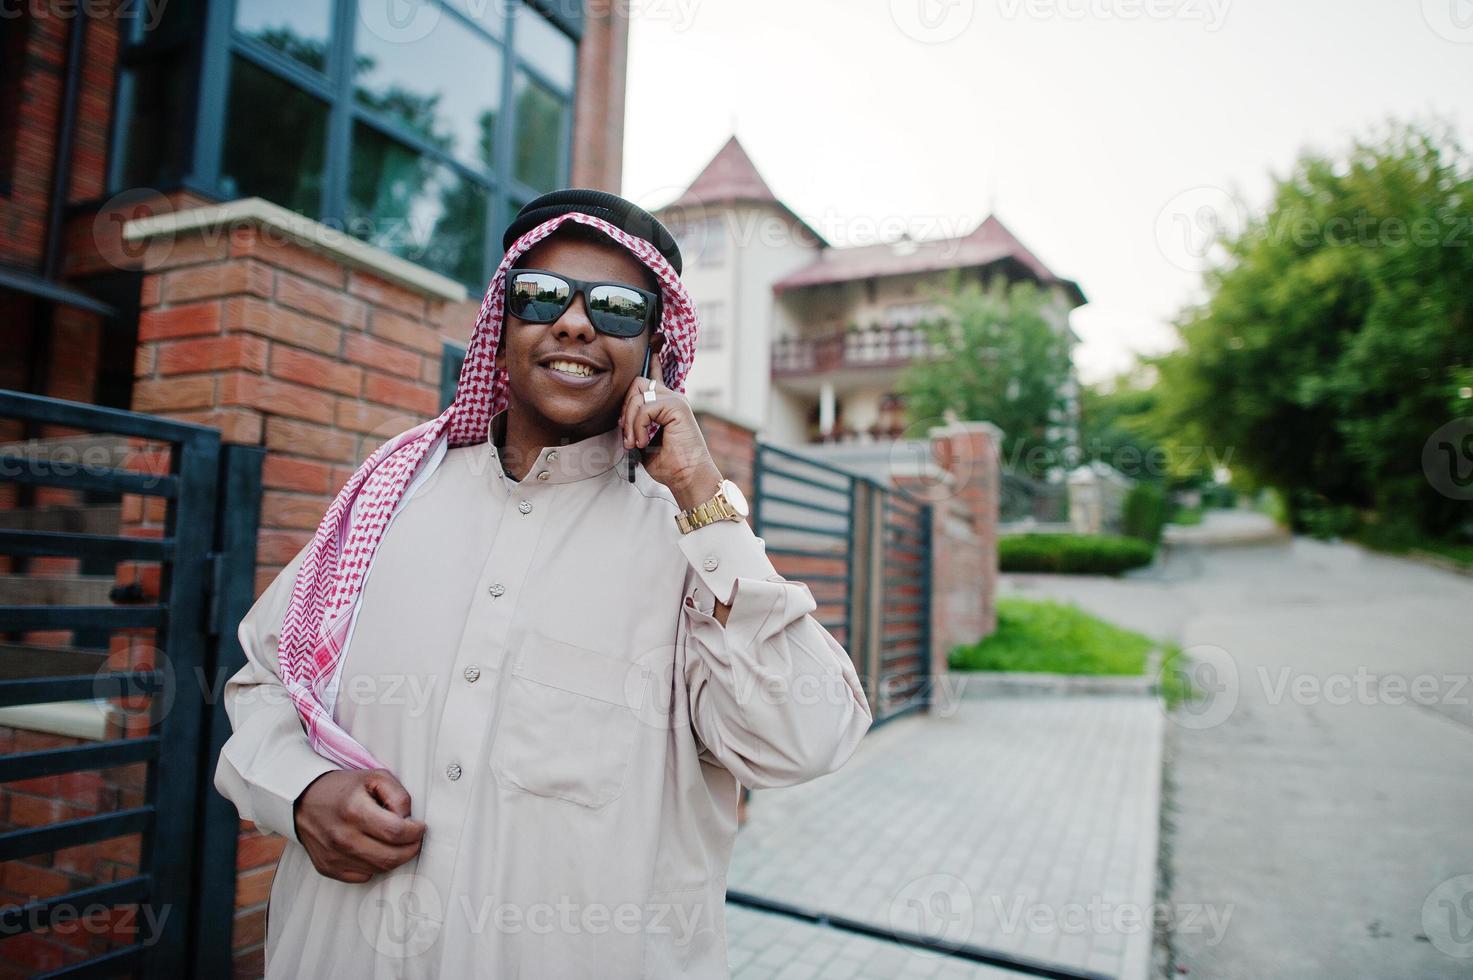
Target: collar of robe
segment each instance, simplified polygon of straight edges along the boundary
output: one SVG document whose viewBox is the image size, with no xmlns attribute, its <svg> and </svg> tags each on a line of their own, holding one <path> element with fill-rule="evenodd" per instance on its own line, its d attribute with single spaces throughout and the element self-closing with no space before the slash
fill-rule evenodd
<svg viewBox="0 0 1473 980">
<path fill-rule="evenodd" d="M 541 485 L 555 485 L 576 482 L 601 476 L 617 466 L 621 476 L 627 476 L 626 466 L 628 452 L 624 447 L 621 427 L 616 425 L 602 433 L 573 442 L 542 448 L 532 466 L 520 481 L 513 479 L 502 464 L 501 458 L 508 408 L 503 408 L 494 415 L 490 423 L 491 438 L 487 442 L 487 452 L 499 461 L 495 471 L 505 479 L 509 487 L 522 488 Z"/>
</svg>

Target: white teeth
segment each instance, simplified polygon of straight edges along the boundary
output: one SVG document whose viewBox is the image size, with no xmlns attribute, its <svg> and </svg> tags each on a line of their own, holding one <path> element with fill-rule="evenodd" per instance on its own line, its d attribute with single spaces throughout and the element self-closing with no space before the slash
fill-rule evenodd
<svg viewBox="0 0 1473 980">
<path fill-rule="evenodd" d="M 556 360 L 548 363 L 548 367 L 561 372 L 583 377 L 592 376 L 595 372 L 590 368 L 584 365 L 566 361 Z"/>
</svg>

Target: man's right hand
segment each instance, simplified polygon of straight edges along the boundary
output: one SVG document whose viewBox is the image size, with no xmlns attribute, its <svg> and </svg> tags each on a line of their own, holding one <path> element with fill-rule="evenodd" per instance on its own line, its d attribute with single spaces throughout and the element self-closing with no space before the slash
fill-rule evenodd
<svg viewBox="0 0 1473 980">
<path fill-rule="evenodd" d="M 364 771 L 338 770 L 323 774 L 312 782 L 297 799 L 294 808 L 296 833 L 320 875 L 351 883 L 367 882 L 373 875 L 399 866 L 417 855 L 426 824 L 410 817 L 410 796 L 399 781 L 385 769 Z"/>
</svg>

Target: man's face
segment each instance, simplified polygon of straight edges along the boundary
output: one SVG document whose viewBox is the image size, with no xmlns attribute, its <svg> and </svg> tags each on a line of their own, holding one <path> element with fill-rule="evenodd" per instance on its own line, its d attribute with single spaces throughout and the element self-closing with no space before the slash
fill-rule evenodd
<svg viewBox="0 0 1473 980">
<path fill-rule="evenodd" d="M 532 324 L 510 314 L 506 316 L 498 362 L 509 374 L 509 406 L 545 427 L 577 437 L 599 434 L 616 425 L 628 391 L 643 367 L 646 348 L 652 345 L 651 366 L 652 374 L 663 337 L 651 324 L 637 337 L 614 337 L 597 331 L 588 315 L 585 299 L 580 293 L 554 324 Z M 518 267 L 544 269 L 582 280 L 620 282 L 659 293 L 651 273 L 637 258 L 610 240 L 600 241 L 556 234 L 530 249 L 517 263 Z M 595 369 L 593 378 L 570 377 L 548 366 L 548 362 L 561 355 L 573 355 Z"/>
</svg>

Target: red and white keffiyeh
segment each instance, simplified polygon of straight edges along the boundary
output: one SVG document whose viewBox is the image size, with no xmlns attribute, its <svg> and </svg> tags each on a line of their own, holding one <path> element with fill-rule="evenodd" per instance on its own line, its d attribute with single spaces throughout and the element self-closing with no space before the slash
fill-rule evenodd
<svg viewBox="0 0 1473 980">
<path fill-rule="evenodd" d="M 300 564 L 279 640 L 279 675 L 301 718 L 310 743 L 318 754 L 349 769 L 383 768 L 373 755 L 336 723 L 327 694 L 342 669 L 352 618 L 371 560 L 396 507 L 433 446 L 445 434 L 451 447 L 477 444 L 488 440 L 490 419 L 507 405 L 508 374 L 494 363 L 502 330 L 506 273 L 514 262 L 568 220 L 596 228 L 623 246 L 654 272 L 661 284 L 664 343 L 657 355 L 664 385 L 681 393 L 695 353 L 697 313 L 677 273 L 655 246 L 597 217 L 576 212 L 559 215 L 523 234 L 506 253 L 489 284 L 466 355 L 454 401 L 439 417 L 403 432 L 379 447 L 352 475 L 327 510 Z"/>
</svg>

